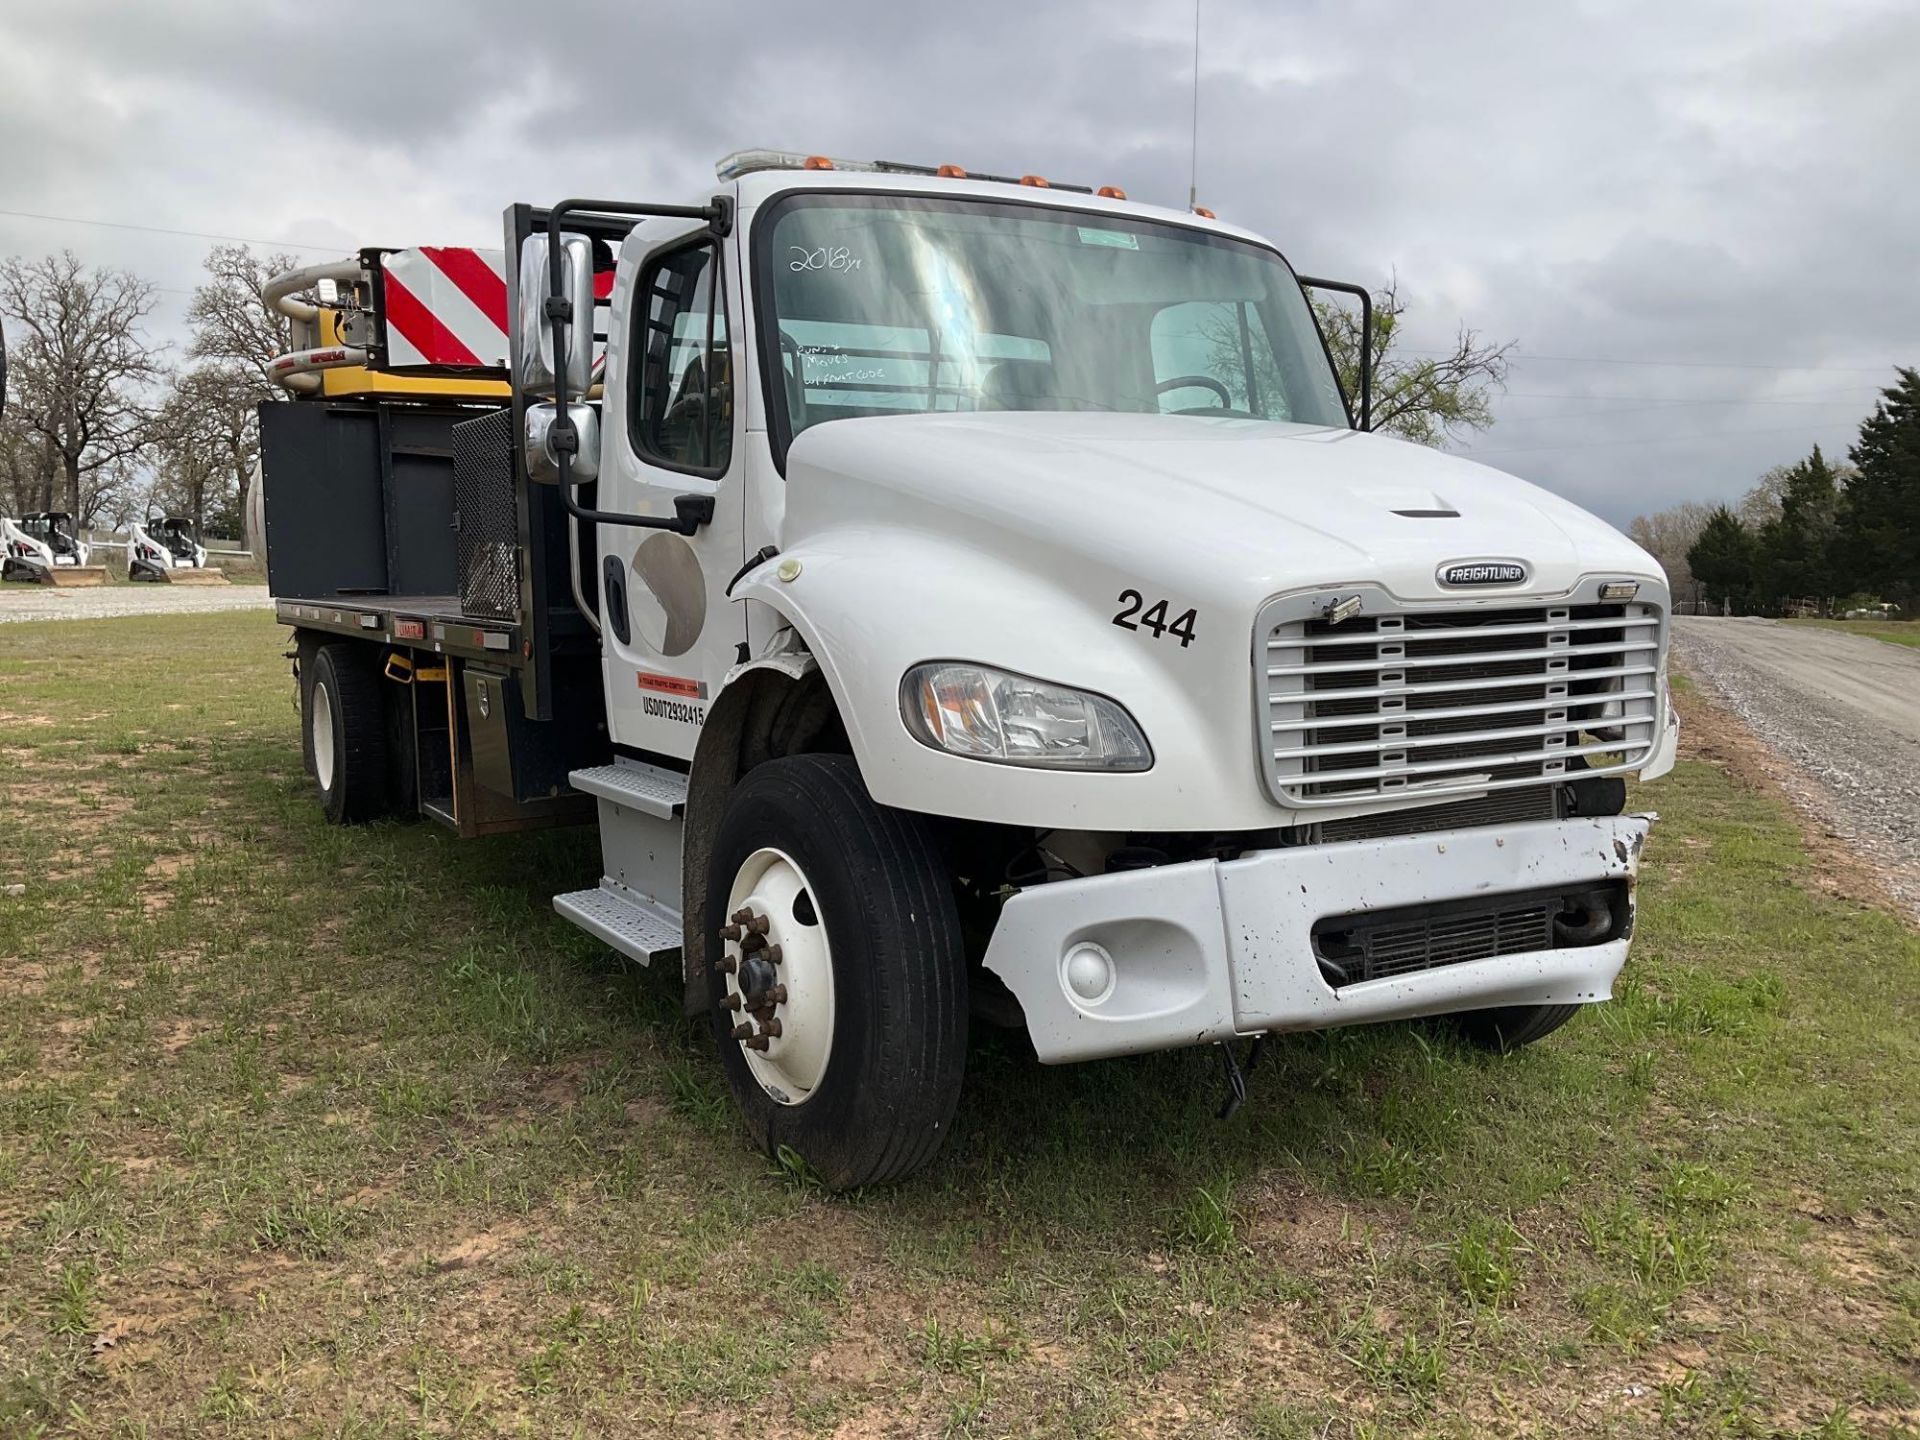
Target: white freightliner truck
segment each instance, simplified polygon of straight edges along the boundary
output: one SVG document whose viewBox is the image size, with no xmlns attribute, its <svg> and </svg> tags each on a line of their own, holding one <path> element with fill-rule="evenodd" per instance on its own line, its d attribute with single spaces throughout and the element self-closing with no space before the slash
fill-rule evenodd
<svg viewBox="0 0 1920 1440">
<path fill-rule="evenodd" d="M 1368 432 L 1366 395 L 1343 396 L 1301 279 L 1267 241 L 1214 219 L 1028 178 L 749 151 L 721 163 L 717 186 L 684 206 L 584 201 L 507 210 L 505 251 L 377 251 L 283 277 L 269 292 L 296 323 L 284 373 L 297 402 L 263 407 L 265 545 L 280 618 L 294 628 L 308 767 L 332 820 L 418 812 L 471 834 L 596 819 L 604 875 L 554 906 L 627 957 L 680 965 L 688 1010 L 709 1013 L 725 1073 L 758 1144 L 791 1147 L 841 1187 L 904 1175 L 933 1156 L 956 1108 L 971 1016 L 1023 1025 L 1048 1064 L 1215 1043 L 1240 1089 L 1234 1045 L 1273 1033 L 1447 1014 L 1473 1040 L 1524 1045 L 1607 994 L 1629 947 L 1635 875 L 1651 816 L 1624 814 L 1624 775 L 1666 772 L 1677 741 L 1664 675 L 1669 593 L 1658 563 L 1594 516 L 1508 475 Z"/>
</svg>

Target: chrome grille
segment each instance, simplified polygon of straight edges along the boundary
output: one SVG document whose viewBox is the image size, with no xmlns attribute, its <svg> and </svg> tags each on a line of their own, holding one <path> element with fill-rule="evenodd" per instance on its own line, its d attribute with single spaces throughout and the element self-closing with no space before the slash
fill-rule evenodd
<svg viewBox="0 0 1920 1440">
<path fill-rule="evenodd" d="M 1266 611 L 1256 656 L 1263 668 L 1269 785 L 1279 801 L 1295 806 L 1321 806 L 1463 795 L 1557 781 L 1580 756 L 1591 774 L 1633 769 L 1645 761 L 1659 735 L 1659 677 L 1665 634 L 1662 612 L 1656 605 L 1581 603 L 1577 599 L 1523 606 L 1375 609 L 1334 624 L 1312 611 L 1286 618 L 1278 601 Z"/>
</svg>

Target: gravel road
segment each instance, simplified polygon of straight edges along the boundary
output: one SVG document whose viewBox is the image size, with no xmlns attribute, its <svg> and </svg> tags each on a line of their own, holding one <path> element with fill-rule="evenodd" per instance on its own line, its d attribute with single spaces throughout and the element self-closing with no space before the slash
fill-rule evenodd
<svg viewBox="0 0 1920 1440">
<path fill-rule="evenodd" d="M 1765 620 L 1676 617 L 1672 652 L 1682 669 L 1813 784 L 1790 788 L 1885 875 L 1894 894 L 1920 919 L 1920 650 L 1844 633 Z"/>
<path fill-rule="evenodd" d="M 94 619 L 138 615 L 194 613 L 271 608 L 272 601 L 264 585 L 201 586 L 127 585 L 62 589 L 14 582 L 0 588 L 0 623 L 62 619 Z"/>
</svg>

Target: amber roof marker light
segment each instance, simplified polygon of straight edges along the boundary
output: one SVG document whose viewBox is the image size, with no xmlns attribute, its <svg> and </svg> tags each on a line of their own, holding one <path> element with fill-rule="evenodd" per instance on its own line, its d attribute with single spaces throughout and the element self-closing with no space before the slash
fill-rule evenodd
<svg viewBox="0 0 1920 1440">
<path fill-rule="evenodd" d="M 1093 196 L 1093 186 L 1052 180 L 1036 174 L 1017 176 L 973 171 L 956 164 L 931 165 L 885 160 L 862 160 L 785 150 L 747 149 L 730 153 L 715 164 L 716 177 L 723 181 L 735 181 L 752 174 L 773 171 L 797 171 L 867 173 L 949 179 L 1040 188 Z M 1125 193 L 1117 187 L 1105 187 L 1116 193 L 1101 197 L 1125 199 Z"/>
<path fill-rule="evenodd" d="M 1213 211 L 1205 207 L 1198 206 L 1194 206 L 1192 212 L 1199 217 L 1211 220 L 1218 219 Z"/>
<path fill-rule="evenodd" d="M 1095 192 L 1099 197 L 1123 201 L 1128 198 L 1125 190 L 1117 186 L 1103 185 Z"/>
</svg>

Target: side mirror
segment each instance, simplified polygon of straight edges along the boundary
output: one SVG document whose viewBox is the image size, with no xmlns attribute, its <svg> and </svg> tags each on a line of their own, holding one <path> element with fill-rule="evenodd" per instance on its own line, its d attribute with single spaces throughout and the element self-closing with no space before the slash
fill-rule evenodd
<svg viewBox="0 0 1920 1440">
<path fill-rule="evenodd" d="M 571 303 L 572 321 L 565 327 L 565 354 L 555 357 L 552 322 L 546 315 L 546 302 L 551 292 L 549 235 L 538 234 L 525 237 L 519 258 L 517 323 L 514 335 L 516 385 L 524 395 L 552 395 L 558 375 L 564 374 L 568 394 L 582 397 L 588 389 L 593 353 L 594 334 L 593 317 L 594 303 L 591 241 L 580 235 L 560 235 L 561 296 Z"/>
<path fill-rule="evenodd" d="M 526 473 L 531 482 L 557 485 L 561 480 L 554 430 L 560 417 L 558 407 L 550 402 L 537 402 L 525 406 L 523 455 Z M 600 449 L 599 412 L 586 403 L 568 403 L 567 414 L 573 437 L 573 451 L 567 477 L 570 484 L 579 485 L 597 481 Z"/>
</svg>

